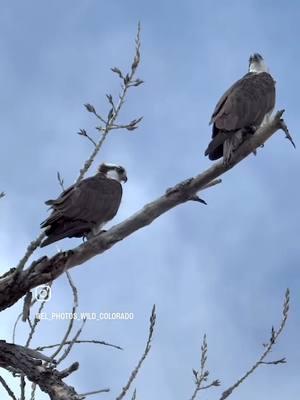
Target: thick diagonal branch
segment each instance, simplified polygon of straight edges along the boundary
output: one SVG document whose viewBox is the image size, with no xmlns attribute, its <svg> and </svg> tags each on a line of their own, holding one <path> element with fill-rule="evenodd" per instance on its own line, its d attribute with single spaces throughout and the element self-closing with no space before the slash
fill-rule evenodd
<svg viewBox="0 0 300 400">
<path fill-rule="evenodd" d="M 17 274 L 6 274 L 0 281 L 0 311 L 14 304 L 20 298 L 30 290 L 38 285 L 52 281 L 68 269 L 79 265 L 104 252 L 120 241 L 124 239 L 136 231 L 150 224 L 156 219 L 173 208 L 190 200 L 196 195 L 198 191 L 210 186 L 210 183 L 233 167 L 259 147 L 278 130 L 283 128 L 283 123 L 282 118 L 283 111 L 279 111 L 271 122 L 259 129 L 258 132 L 240 146 L 235 155 L 230 165 L 225 165 L 222 161 L 214 163 L 211 167 L 195 177 L 182 182 L 172 188 L 165 194 L 152 202 L 147 204 L 139 211 L 124 221 L 114 226 L 106 232 L 99 235 L 91 239 L 72 250 L 64 252 L 60 252 L 51 258 L 45 257 L 33 262 L 29 268 Z"/>
</svg>

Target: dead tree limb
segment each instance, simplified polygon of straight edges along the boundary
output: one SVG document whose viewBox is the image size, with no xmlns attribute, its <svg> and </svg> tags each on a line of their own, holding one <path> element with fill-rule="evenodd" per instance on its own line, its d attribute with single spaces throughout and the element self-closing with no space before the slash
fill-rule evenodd
<svg viewBox="0 0 300 400">
<path fill-rule="evenodd" d="M 68 251 L 58 253 L 51 258 L 43 257 L 35 261 L 25 270 L 17 272 L 12 270 L 11 273 L 5 274 L 0 280 L 0 311 L 14 304 L 31 289 L 41 284 L 47 283 L 55 279 L 64 272 L 69 269 L 84 263 L 90 259 L 104 252 L 109 249 L 114 245 L 140 229 L 149 225 L 156 219 L 173 208 L 190 200 L 201 190 L 211 185 L 210 183 L 232 168 L 263 144 L 277 131 L 286 127 L 281 117 L 284 110 L 278 112 L 270 122 L 259 129 L 253 136 L 243 143 L 237 151 L 230 165 L 226 165 L 221 161 L 215 163 L 209 168 L 195 177 L 185 180 L 167 191 L 168 192 L 152 202 L 147 204 L 139 211 L 124 221 L 73 249 Z"/>
<path fill-rule="evenodd" d="M 39 386 L 41 390 L 48 394 L 51 400 L 79 400 L 79 395 L 75 392 L 74 388 L 64 383 L 62 379 L 78 369 L 78 363 L 72 364 L 68 369 L 68 374 L 64 371 L 60 372 L 53 367 L 55 366 L 47 367 L 43 364 L 43 361 L 47 361 L 49 358 L 36 351 L 17 345 L 0 341 L 0 352 L 1 354 L 0 367 L 12 370 L 17 374 L 24 374 L 31 381 Z"/>
</svg>

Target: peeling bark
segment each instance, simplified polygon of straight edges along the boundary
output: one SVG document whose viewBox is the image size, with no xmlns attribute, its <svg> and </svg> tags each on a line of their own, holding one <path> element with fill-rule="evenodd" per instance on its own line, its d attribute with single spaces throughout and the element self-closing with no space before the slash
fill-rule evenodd
<svg viewBox="0 0 300 400">
<path fill-rule="evenodd" d="M 79 363 L 74 363 L 66 370 L 60 372 L 54 368 L 54 364 L 48 367 L 42 363 L 48 358 L 37 351 L 29 349 L 25 347 L 0 341 L 0 367 L 12 370 L 16 373 L 25 375 L 31 381 L 39 385 L 40 389 L 49 395 L 51 400 L 79 400 L 80 398 L 73 387 L 66 384 L 61 380 L 79 368 Z"/>
</svg>

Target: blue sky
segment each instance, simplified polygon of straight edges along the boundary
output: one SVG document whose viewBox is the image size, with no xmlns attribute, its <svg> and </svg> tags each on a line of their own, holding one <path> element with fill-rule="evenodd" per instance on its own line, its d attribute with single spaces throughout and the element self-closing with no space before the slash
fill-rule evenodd
<svg viewBox="0 0 300 400">
<path fill-rule="evenodd" d="M 130 92 L 120 118 L 123 123 L 143 114 L 144 120 L 135 133 L 117 132 L 110 136 L 90 173 L 104 160 L 126 166 L 129 179 L 125 186 L 122 204 L 114 223 L 124 219 L 161 194 L 170 186 L 207 168 L 211 164 L 203 155 L 211 134 L 208 124 L 215 103 L 228 86 L 247 71 L 249 53 L 258 52 L 263 54 L 277 83 L 277 109 L 286 108 L 285 119 L 297 143 L 299 121 L 297 90 L 299 86 L 299 3 L 293 0 L 283 5 L 278 1 L 163 1 L 142 2 L 52 1 L 2 2 L 0 17 L 0 88 L 2 144 L 0 150 L 1 170 L 0 189 L 8 194 L 1 202 L 0 263 L 2 272 L 19 262 L 29 242 L 39 234 L 39 223 L 48 215 L 43 201 L 60 194 L 56 174 L 59 170 L 67 185 L 74 182 L 82 165 L 92 150 L 89 142 L 75 134 L 82 127 L 96 138 L 95 121 L 82 105 L 89 101 L 101 112 L 107 112 L 105 93 L 118 94 L 118 82 L 110 67 L 117 66 L 124 70 L 131 65 L 137 21 L 142 23 L 142 62 L 138 75 L 146 83 Z M 289 364 L 262 368 L 230 398 L 295 398 L 299 391 L 298 375 L 300 353 L 298 343 L 300 299 L 299 260 L 299 157 L 281 133 L 277 133 L 255 157 L 251 156 L 223 177 L 223 183 L 205 192 L 206 207 L 191 203 L 178 207 L 117 245 L 108 252 L 71 271 L 79 291 L 81 311 L 90 312 L 129 311 L 135 314 L 134 321 L 108 322 L 89 321 L 81 337 L 102 339 L 118 344 L 126 349 L 122 352 L 108 348 L 80 345 L 71 354 L 65 366 L 78 359 L 81 368 L 66 381 L 82 392 L 104 387 L 111 387 L 110 399 L 116 397 L 143 350 L 147 335 L 149 315 L 153 304 L 157 305 L 157 325 L 151 352 L 136 383 L 138 398 L 149 400 L 155 398 L 189 398 L 193 390 L 192 368 L 199 367 L 202 336 L 208 334 L 210 376 L 222 380 L 222 387 L 205 394 L 207 399 L 214 398 L 237 379 L 256 360 L 269 336 L 271 326 L 279 323 L 284 292 L 287 287 L 291 288 L 292 304 L 287 327 L 272 355 L 274 359 L 286 356 Z M 65 276 L 55 282 L 49 311 L 70 311 L 71 295 Z M 62 338 L 66 325 L 65 320 L 44 322 L 33 345 L 49 344 Z M 1 314 L 1 338 L 10 340 L 13 322 L 22 305 L 21 301 Z M 53 245 L 36 252 L 35 257 L 54 254 L 58 249 Z M 79 240 L 64 240 L 59 247 L 68 249 L 79 244 Z M 19 343 L 24 343 L 25 328 L 20 326 L 18 335 Z"/>
</svg>

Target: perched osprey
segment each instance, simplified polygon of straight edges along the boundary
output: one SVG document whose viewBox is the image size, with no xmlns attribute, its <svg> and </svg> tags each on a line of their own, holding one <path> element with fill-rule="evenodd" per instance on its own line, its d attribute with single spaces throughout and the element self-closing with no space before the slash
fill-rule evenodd
<svg viewBox="0 0 300 400">
<path fill-rule="evenodd" d="M 88 237 L 93 235 L 99 233 L 104 224 L 113 218 L 116 214 L 120 206 L 122 195 L 122 186 L 120 182 L 127 181 L 126 171 L 123 167 L 111 164 L 101 164 L 96 175 L 83 180 L 77 185 L 72 185 L 67 189 L 55 200 L 49 200 L 44 203 L 52 207 L 52 213 L 45 221 L 41 223 L 41 228 L 46 228 L 45 231 L 47 237 L 41 244 L 41 248 L 66 237 Z"/>
<path fill-rule="evenodd" d="M 247 74 L 235 83 L 226 91 L 217 104 L 211 118 L 210 124 L 213 124 L 212 133 L 212 139 L 205 152 L 211 161 L 223 157 L 224 163 L 229 163 L 233 153 L 249 134 L 253 134 L 262 124 L 268 121 L 275 105 L 275 82 L 270 74 L 262 56 L 256 53 L 249 58 L 249 70 Z"/>
</svg>

